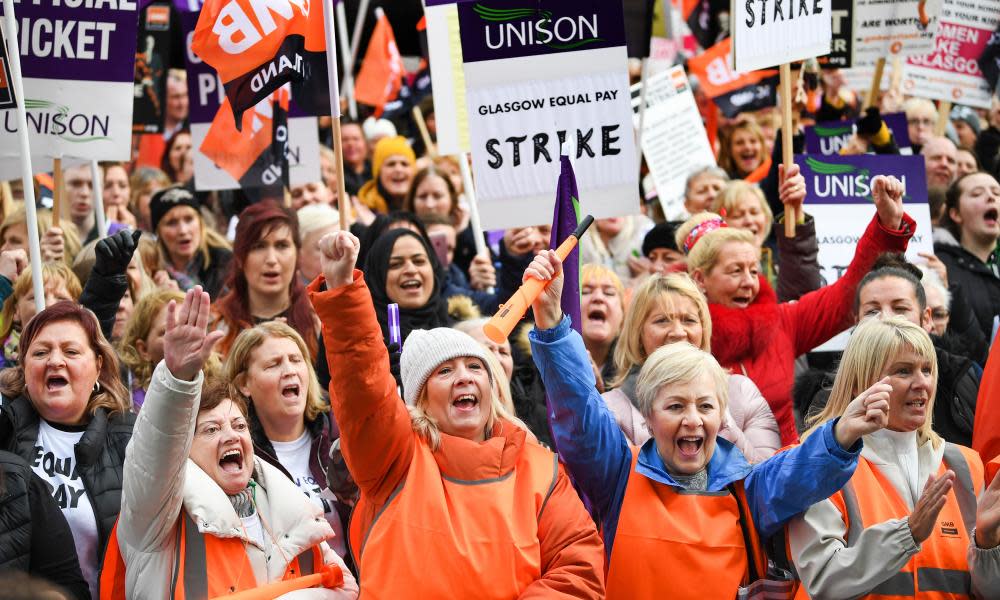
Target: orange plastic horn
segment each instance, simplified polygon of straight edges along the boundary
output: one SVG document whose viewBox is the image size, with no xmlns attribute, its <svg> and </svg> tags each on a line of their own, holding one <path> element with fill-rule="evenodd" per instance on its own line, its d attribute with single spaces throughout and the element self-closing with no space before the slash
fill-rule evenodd
<svg viewBox="0 0 1000 600">
<path fill-rule="evenodd" d="M 326 565 L 323 572 L 308 575 L 264 585 L 248 590 L 220 597 L 219 600 L 271 600 L 287 593 L 298 590 L 317 587 L 332 589 L 343 586 L 343 574 L 339 567 L 332 565 Z"/>
<path fill-rule="evenodd" d="M 501 344 L 506 341 L 512 330 L 520 321 L 543 290 L 548 286 L 550 282 L 532 278 L 525 282 L 487 323 L 483 327 L 484 332 L 488 338 L 496 343 Z M 564 261 L 577 245 L 580 238 L 594 221 L 593 216 L 587 215 L 580 223 L 576 231 L 565 239 L 555 251 L 560 260 Z"/>
</svg>

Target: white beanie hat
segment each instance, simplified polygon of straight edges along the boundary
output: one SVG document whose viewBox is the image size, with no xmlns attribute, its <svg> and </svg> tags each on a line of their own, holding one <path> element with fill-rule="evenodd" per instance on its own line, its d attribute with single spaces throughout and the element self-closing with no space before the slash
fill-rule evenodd
<svg viewBox="0 0 1000 600">
<path fill-rule="evenodd" d="M 425 384 L 434 370 L 445 361 L 461 357 L 473 357 L 481 359 L 489 374 L 489 368 L 484 347 L 467 334 L 450 328 L 441 327 L 429 330 L 413 330 L 406 338 L 400 358 L 400 369 L 404 393 L 404 399 L 407 405 L 414 406 Z"/>
<path fill-rule="evenodd" d="M 373 117 L 369 117 L 362 123 L 362 129 L 366 139 L 370 141 L 377 137 L 395 137 L 397 134 L 397 130 L 394 124 L 390 121 L 386 119 L 377 119 Z"/>
</svg>

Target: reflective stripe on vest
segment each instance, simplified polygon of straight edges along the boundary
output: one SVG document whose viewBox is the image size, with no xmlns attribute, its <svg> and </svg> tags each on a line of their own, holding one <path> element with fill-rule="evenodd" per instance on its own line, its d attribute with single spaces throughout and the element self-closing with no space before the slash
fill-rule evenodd
<svg viewBox="0 0 1000 600">
<path fill-rule="evenodd" d="M 525 441 L 513 469 L 502 477 L 468 481 L 443 476 L 434 454 L 420 436 L 414 432 L 414 454 L 404 481 L 381 508 L 367 530 L 352 531 L 353 540 L 357 540 L 359 576 L 365 598 L 515 598 L 541 576 L 543 568 L 538 523 L 559 476 L 558 459 L 553 453 L 533 443 Z M 355 512 L 363 513 L 367 499 L 363 496 Z"/>
<path fill-rule="evenodd" d="M 937 477 L 950 468 L 955 474 L 956 480 L 929 538 L 921 546 L 921 550 L 899 571 L 873 589 L 865 598 L 877 598 L 883 596 L 900 596 L 924 598 L 968 598 L 971 591 L 971 580 L 965 557 L 970 535 L 975 524 L 977 491 L 982 487 L 975 482 L 983 480 L 981 464 L 972 451 L 947 442 Z M 856 473 L 840 492 L 848 525 L 847 546 L 851 547 L 857 543 L 866 521 L 864 514 L 870 513 L 867 522 L 871 524 L 906 517 L 910 512 L 889 481 L 870 463 L 862 458 Z M 859 487 L 863 488 L 863 494 L 858 492 Z"/>
<path fill-rule="evenodd" d="M 237 538 L 221 538 L 200 532 L 197 525 L 186 511 L 182 511 L 182 523 L 177 532 L 175 551 L 174 572 L 171 580 L 170 597 L 175 600 L 205 600 L 224 594 L 253 589 L 257 584 L 243 541 Z M 319 552 L 318 547 L 314 546 L 300 553 L 288 566 L 282 580 L 290 579 L 314 573 L 315 558 L 314 552 Z M 213 545 L 217 554 L 224 554 L 225 558 L 216 554 L 210 562 L 209 555 L 209 545 Z M 236 577 L 232 576 L 235 568 Z"/>
<path fill-rule="evenodd" d="M 717 492 L 679 491 L 672 487 L 652 480 L 636 471 L 638 448 L 633 447 L 630 473 L 621 507 L 607 574 L 607 596 L 608 600 L 669 597 L 673 600 L 716 598 L 735 598 L 739 587 L 747 580 L 748 564 L 745 543 L 739 521 L 739 505 L 728 489 Z M 767 563 L 756 532 L 750 531 L 756 560 L 762 567 Z M 738 494 L 744 494 L 741 481 L 735 485 Z M 747 515 L 747 523 L 752 528 L 753 520 Z"/>
</svg>

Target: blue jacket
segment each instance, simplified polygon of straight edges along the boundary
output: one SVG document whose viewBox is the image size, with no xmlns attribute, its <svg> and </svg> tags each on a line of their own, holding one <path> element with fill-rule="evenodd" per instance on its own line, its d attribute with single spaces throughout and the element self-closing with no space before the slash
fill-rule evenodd
<svg viewBox="0 0 1000 600">
<path fill-rule="evenodd" d="M 530 334 L 533 358 L 541 374 L 549 400 L 549 419 L 558 453 L 581 490 L 587 495 L 602 526 L 607 556 L 611 556 L 619 515 L 631 469 L 631 453 L 628 442 L 595 387 L 595 380 L 582 338 L 571 329 L 569 319 L 565 316 L 560 324 L 549 330 L 534 329 Z M 776 533 L 788 520 L 839 490 L 852 477 L 862 446 L 860 441 L 849 451 L 842 450 L 833 434 L 834 421 L 830 421 L 800 445 L 751 467 L 737 447 L 719 437 L 708 465 L 708 491 L 722 491 L 731 483 L 743 480 L 749 507 L 758 532 L 763 540 Z M 680 487 L 671 477 L 656 449 L 655 439 L 649 439 L 640 450 L 636 468 L 637 473 L 664 485 Z"/>
</svg>

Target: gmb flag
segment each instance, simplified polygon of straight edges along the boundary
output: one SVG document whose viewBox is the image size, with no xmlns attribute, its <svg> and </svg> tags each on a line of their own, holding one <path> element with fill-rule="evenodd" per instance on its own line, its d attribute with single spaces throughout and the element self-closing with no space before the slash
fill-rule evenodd
<svg viewBox="0 0 1000 600">
<path fill-rule="evenodd" d="M 237 130 L 242 130 L 242 114 L 286 83 L 292 83 L 292 94 L 303 111 L 317 116 L 330 114 L 329 94 L 326 67 L 323 6 L 320 0 L 207 0 L 203 6 L 193 37 L 192 50 L 206 63 L 216 69 L 222 81 L 231 106 Z"/>
</svg>

